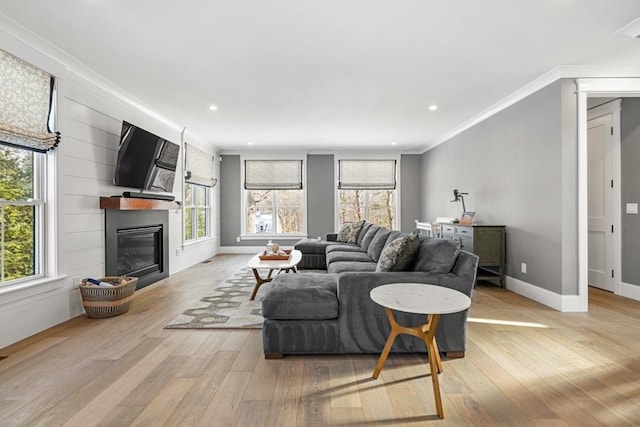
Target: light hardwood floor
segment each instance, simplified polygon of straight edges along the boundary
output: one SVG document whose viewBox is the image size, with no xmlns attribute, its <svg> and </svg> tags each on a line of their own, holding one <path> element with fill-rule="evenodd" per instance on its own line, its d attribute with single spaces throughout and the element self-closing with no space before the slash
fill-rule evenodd
<svg viewBox="0 0 640 427">
<path fill-rule="evenodd" d="M 370 379 L 378 355 L 288 356 L 280 360 L 265 360 L 262 355 L 260 330 L 165 330 L 162 326 L 206 294 L 211 282 L 225 279 L 246 264 L 247 255 L 222 255 L 139 291 L 129 313 L 117 318 L 97 320 L 81 316 L 0 351 L 7 358 L 0 361 L 0 426 L 130 426 L 263 426 L 391 425 L 488 426 L 640 426 L 640 303 L 591 289 L 589 313 L 561 313 L 494 286 L 478 286 L 472 296 L 466 358 L 444 360 L 444 371 L 440 377 L 445 419 L 437 419 L 425 355 L 391 355 L 378 380 Z"/>
</svg>

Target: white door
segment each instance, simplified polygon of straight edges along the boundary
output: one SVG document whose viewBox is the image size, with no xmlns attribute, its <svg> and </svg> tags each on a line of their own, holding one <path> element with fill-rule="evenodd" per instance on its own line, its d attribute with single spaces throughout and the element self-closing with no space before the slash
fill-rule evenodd
<svg viewBox="0 0 640 427">
<path fill-rule="evenodd" d="M 589 285 L 613 292 L 614 281 L 613 276 L 613 193 L 612 183 L 613 175 L 613 158 L 612 113 L 588 121 L 587 147 L 588 151 L 588 262 L 589 266 L 588 279 Z"/>
</svg>

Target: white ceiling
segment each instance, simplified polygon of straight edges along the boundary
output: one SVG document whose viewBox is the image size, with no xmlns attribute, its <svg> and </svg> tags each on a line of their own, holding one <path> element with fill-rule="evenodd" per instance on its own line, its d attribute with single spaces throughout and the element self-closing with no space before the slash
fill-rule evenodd
<svg viewBox="0 0 640 427">
<path fill-rule="evenodd" d="M 296 148 L 323 150 L 354 148 L 421 150 L 537 78 L 559 66 L 603 66 L 613 74 L 619 70 L 640 69 L 640 41 L 615 32 L 640 16 L 640 0 L 436 1 L 231 1 L 1 0 L 0 13 L 27 28 L 99 74 L 202 141 L 224 150 L 247 149 L 250 141 L 253 149 Z M 436 103 L 440 109 L 432 113 L 427 107 Z M 220 108 L 215 113 L 207 109 L 212 103 Z"/>
</svg>

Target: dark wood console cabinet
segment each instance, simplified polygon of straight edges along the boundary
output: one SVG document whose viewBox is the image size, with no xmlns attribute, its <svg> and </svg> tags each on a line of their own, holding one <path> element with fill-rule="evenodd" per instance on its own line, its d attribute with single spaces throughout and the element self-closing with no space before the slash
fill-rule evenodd
<svg viewBox="0 0 640 427">
<path fill-rule="evenodd" d="M 474 253 L 479 256 L 479 263 L 478 267 L 477 280 L 483 280 L 498 281 L 500 287 L 505 287 L 505 226 L 485 225 L 474 225 L 442 224 L 442 230 L 443 238 L 448 238 L 459 241 L 461 249 Z"/>
<path fill-rule="evenodd" d="M 424 230 L 426 234 L 435 237 L 459 241 L 461 249 L 471 252 L 479 256 L 479 262 L 477 276 L 477 280 L 497 281 L 500 287 L 505 287 L 505 231 L 506 227 L 503 225 L 464 225 L 452 223 L 443 223 L 435 224 L 435 230 L 432 224 L 426 223 L 416 222 L 419 230 Z"/>
</svg>

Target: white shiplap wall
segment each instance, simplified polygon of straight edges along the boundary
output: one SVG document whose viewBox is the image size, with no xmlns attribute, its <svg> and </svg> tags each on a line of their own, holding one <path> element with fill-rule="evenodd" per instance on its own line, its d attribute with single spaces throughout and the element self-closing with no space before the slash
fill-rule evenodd
<svg viewBox="0 0 640 427">
<path fill-rule="evenodd" d="M 55 168 L 50 179 L 55 180 L 55 217 L 50 244 L 54 253 L 48 269 L 53 278 L 39 285 L 10 291 L 0 289 L 0 349 L 45 329 L 83 313 L 79 292 L 74 284 L 74 278 L 104 275 L 104 213 L 99 207 L 99 197 L 120 194 L 125 189 L 113 186 L 112 182 L 122 120 L 127 120 L 171 141 L 180 143 L 180 131 L 151 117 L 124 100 L 120 93 L 104 89 L 78 74 L 52 53 L 47 54 L 46 46 L 38 39 L 17 31 L 10 34 L 11 28 L 0 30 L 0 48 L 26 60 L 58 77 L 58 127 L 63 137 L 55 153 Z M 182 248 L 182 212 L 178 210 L 169 211 L 169 239 L 170 251 L 169 272 L 173 274 L 213 256 L 218 250 L 219 216 L 215 208 L 214 221 L 215 239 Z M 182 168 L 180 163 L 174 188 L 175 199 L 182 200 Z"/>
</svg>

